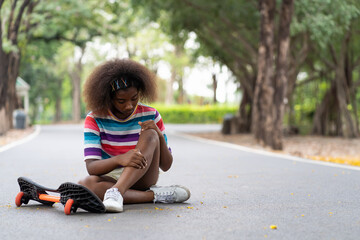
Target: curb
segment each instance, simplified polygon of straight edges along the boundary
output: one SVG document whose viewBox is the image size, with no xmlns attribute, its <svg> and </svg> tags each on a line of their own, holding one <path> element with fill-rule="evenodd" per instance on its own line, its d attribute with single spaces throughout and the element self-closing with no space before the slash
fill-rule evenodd
<svg viewBox="0 0 360 240">
<path fill-rule="evenodd" d="M 31 140 L 37 136 L 40 133 L 41 129 L 40 125 L 35 125 L 35 131 L 29 135 L 24 138 L 14 142 L 12 142 L 1 147 L 0 148 L 0 153 L 5 151 L 22 144 L 27 142 Z"/>
<path fill-rule="evenodd" d="M 286 160 L 294 161 L 303 163 L 319 165 L 330 167 L 346 169 L 351 170 L 360 171 L 360 167 L 357 167 L 349 165 L 345 165 L 334 163 L 325 162 L 307 159 L 293 156 L 270 152 L 267 151 L 254 149 L 235 144 L 224 142 L 213 140 L 205 139 L 200 137 L 189 135 L 185 133 L 177 132 L 173 132 L 175 135 L 192 140 L 202 142 L 204 143 L 216 145 L 246 152 L 268 156 L 277 157 Z"/>
</svg>

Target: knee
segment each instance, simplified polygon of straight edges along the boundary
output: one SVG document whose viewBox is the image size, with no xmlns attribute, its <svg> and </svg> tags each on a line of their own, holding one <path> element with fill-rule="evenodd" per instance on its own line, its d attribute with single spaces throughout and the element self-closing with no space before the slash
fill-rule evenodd
<svg viewBox="0 0 360 240">
<path fill-rule="evenodd" d="M 86 187 L 92 186 L 94 183 L 98 182 L 98 178 L 100 177 L 97 176 L 92 175 L 85 177 L 86 178 L 80 180 L 80 181 L 77 183 Z"/>
<path fill-rule="evenodd" d="M 157 130 L 152 129 L 148 129 L 141 132 L 140 138 L 141 137 L 143 138 L 147 141 L 145 142 L 150 142 L 159 143 L 159 137 L 157 132 L 155 131 Z"/>
</svg>

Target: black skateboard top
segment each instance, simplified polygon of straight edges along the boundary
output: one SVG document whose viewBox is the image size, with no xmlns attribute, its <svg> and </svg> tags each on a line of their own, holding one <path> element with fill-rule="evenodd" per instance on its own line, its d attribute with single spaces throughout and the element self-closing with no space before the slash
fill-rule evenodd
<svg viewBox="0 0 360 240">
<path fill-rule="evenodd" d="M 19 176 L 18 181 L 20 187 L 20 191 L 24 192 L 25 197 L 26 199 L 25 203 L 28 203 L 29 199 L 34 200 L 46 205 L 52 206 L 55 202 L 44 201 L 39 199 L 39 195 L 42 194 L 47 194 L 47 191 L 52 192 L 57 192 L 57 190 L 55 189 L 47 188 L 41 185 L 36 183 L 30 179 L 25 177 L 20 177 Z"/>
<path fill-rule="evenodd" d="M 24 177 L 19 177 L 18 182 L 21 190 L 24 194 L 26 200 L 25 203 L 26 203 L 31 199 L 39 202 L 46 205 L 52 205 L 55 203 L 48 201 L 40 200 L 39 197 L 40 194 L 49 194 L 46 192 L 51 192 L 60 193 L 60 202 L 65 206 L 67 200 L 71 199 L 74 201 L 73 205 L 74 213 L 77 208 L 81 208 L 87 211 L 97 213 L 101 213 L 105 212 L 105 207 L 102 202 L 95 194 L 85 187 L 81 185 L 69 182 L 64 183 L 60 185 L 58 189 L 54 189 L 45 187 L 35 182 L 28 178 Z"/>
<path fill-rule="evenodd" d="M 100 199 L 95 194 L 85 187 L 81 185 L 69 182 L 68 182 L 61 184 L 58 189 L 60 193 L 60 202 L 65 205 L 68 199 L 73 199 L 74 201 L 74 205 L 87 211 L 97 213 L 101 213 L 105 212 L 105 207 Z"/>
</svg>

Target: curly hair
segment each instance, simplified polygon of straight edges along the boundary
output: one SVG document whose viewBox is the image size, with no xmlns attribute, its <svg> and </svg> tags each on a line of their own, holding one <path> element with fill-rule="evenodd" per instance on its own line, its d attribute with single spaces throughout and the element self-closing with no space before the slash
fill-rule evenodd
<svg viewBox="0 0 360 240">
<path fill-rule="evenodd" d="M 156 78 L 154 73 L 141 64 L 129 59 L 112 59 L 96 67 L 87 79 L 84 85 L 83 96 L 88 109 L 99 115 L 106 116 L 112 104 L 111 101 L 113 96 L 115 95 L 112 84 L 119 79 L 126 78 L 132 83 L 131 86 L 135 86 L 139 92 L 140 101 L 146 101 L 150 102 L 156 100 Z"/>
</svg>

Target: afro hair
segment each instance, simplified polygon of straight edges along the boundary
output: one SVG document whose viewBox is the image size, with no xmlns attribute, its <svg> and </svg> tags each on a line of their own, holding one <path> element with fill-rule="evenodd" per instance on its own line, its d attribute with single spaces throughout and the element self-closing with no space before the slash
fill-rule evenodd
<svg viewBox="0 0 360 240">
<path fill-rule="evenodd" d="M 106 116 L 111 106 L 112 97 L 115 95 L 113 90 L 112 85 L 117 79 L 125 78 L 132 82 L 131 86 L 136 86 L 139 92 L 140 100 L 141 101 L 153 102 L 156 98 L 156 77 L 154 73 L 141 64 L 129 59 L 112 59 L 96 67 L 87 79 L 84 85 L 83 96 L 88 109 L 99 115 Z"/>
</svg>

